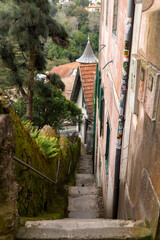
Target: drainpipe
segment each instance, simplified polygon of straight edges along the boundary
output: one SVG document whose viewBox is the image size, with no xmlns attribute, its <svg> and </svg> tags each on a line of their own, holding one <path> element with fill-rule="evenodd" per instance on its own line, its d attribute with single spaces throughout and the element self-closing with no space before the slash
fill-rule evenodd
<svg viewBox="0 0 160 240">
<path fill-rule="evenodd" d="M 118 211 L 119 191 L 119 186 L 120 180 L 119 182 L 120 170 L 121 150 L 122 144 L 122 140 L 124 124 L 125 118 L 124 120 L 125 113 L 126 99 L 127 95 L 127 91 L 129 72 L 129 65 L 130 55 L 132 36 L 133 23 L 134 11 L 134 0 L 128 0 L 128 10 L 127 14 L 126 33 L 125 37 L 124 56 L 123 61 L 122 78 L 121 89 L 120 100 L 119 115 L 119 119 L 117 135 L 116 147 L 115 168 L 114 180 L 113 197 L 113 218 L 116 219 L 117 217 Z"/>
<path fill-rule="evenodd" d="M 95 87 L 95 91 L 94 106 L 94 120 L 93 135 L 93 153 L 92 157 L 93 165 L 93 175 L 94 173 L 94 165 L 95 151 L 95 138 L 96 124 L 96 117 L 97 103 L 97 87 L 99 75 L 98 65 L 97 63 L 96 74 L 96 78 Z"/>
</svg>

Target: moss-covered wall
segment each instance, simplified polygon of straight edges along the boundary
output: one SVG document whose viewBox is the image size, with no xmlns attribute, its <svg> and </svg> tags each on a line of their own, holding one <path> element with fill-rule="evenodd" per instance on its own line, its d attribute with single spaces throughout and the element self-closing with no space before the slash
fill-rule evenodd
<svg viewBox="0 0 160 240">
<path fill-rule="evenodd" d="M 16 136 L 16 157 L 20 159 L 30 165 L 34 168 L 41 172 L 45 175 L 53 180 L 57 179 L 56 178 L 57 162 L 60 156 L 63 163 L 60 166 L 59 172 L 58 181 L 57 185 L 54 185 L 18 163 L 16 163 L 16 179 L 19 185 L 18 202 L 18 209 L 20 216 L 37 216 L 43 213 L 58 213 L 60 217 L 65 217 L 65 211 L 67 208 L 67 194 L 64 189 L 64 185 L 67 184 L 68 178 L 68 173 L 67 175 L 70 159 L 72 163 L 71 166 L 71 175 L 75 168 L 77 159 L 80 152 L 80 143 L 79 139 L 73 146 L 69 143 L 66 137 L 61 137 L 61 144 L 63 147 L 59 154 L 54 158 L 49 160 L 45 158 L 41 151 L 39 149 L 34 140 L 30 137 L 29 133 L 25 130 L 19 118 L 13 109 L 11 109 L 11 114 L 14 123 Z"/>
<path fill-rule="evenodd" d="M 17 185 L 15 181 L 15 170 L 14 163 L 12 159 L 14 153 L 15 147 L 15 140 L 14 129 L 11 117 L 8 113 L 9 111 L 9 106 L 3 93 L 0 90 L 0 239 L 7 240 L 5 239 L 12 240 L 13 238 L 18 224 L 17 203 Z"/>
</svg>

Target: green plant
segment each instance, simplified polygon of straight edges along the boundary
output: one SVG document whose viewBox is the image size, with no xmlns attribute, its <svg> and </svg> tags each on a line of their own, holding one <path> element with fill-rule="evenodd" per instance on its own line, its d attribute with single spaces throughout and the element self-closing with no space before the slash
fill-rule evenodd
<svg viewBox="0 0 160 240">
<path fill-rule="evenodd" d="M 61 147 L 59 149 L 58 146 L 58 139 L 54 137 L 50 138 L 49 138 L 45 136 L 38 136 L 35 140 L 38 145 L 40 149 L 43 153 L 46 158 L 51 158 L 55 157 L 58 153 Z"/>
<path fill-rule="evenodd" d="M 30 132 L 30 136 L 34 139 L 38 137 L 40 130 L 36 129 L 35 129 Z"/>
<path fill-rule="evenodd" d="M 29 120 L 25 120 L 27 121 L 22 121 L 22 123 L 27 130 L 29 131 L 30 135 L 33 139 L 37 138 L 40 131 L 41 130 L 36 129 L 33 125 L 33 123 Z"/>
</svg>

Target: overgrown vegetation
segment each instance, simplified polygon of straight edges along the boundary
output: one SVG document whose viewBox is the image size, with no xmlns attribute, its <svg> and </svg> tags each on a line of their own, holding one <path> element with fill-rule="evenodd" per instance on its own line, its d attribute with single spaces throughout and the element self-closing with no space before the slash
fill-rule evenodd
<svg viewBox="0 0 160 240">
<path fill-rule="evenodd" d="M 89 13 L 85 10 L 85 6 L 89 5 L 89 1 L 73 0 L 71 4 L 65 4 L 61 6 L 53 4 L 52 7 L 56 9 L 54 16 L 60 23 L 64 25 L 66 30 L 69 34 L 69 46 L 67 49 L 63 49 L 57 46 L 50 41 L 49 40 L 46 46 L 46 54 L 50 60 L 48 60 L 47 69 L 49 70 L 55 65 L 59 65 L 64 64 L 68 62 L 73 62 L 81 56 L 87 43 L 87 39 L 89 34 L 91 44 L 95 55 L 98 55 L 99 30 L 100 13 L 96 12 Z"/>
<path fill-rule="evenodd" d="M 0 56 L 1 64 L 3 64 L 3 69 L 6 75 L 3 75 L 3 86 L 12 88 L 16 87 L 19 91 L 26 103 L 26 115 L 28 119 L 32 120 L 33 103 L 34 89 L 35 77 L 36 71 L 44 71 L 46 63 L 45 50 L 45 44 L 49 36 L 54 43 L 63 47 L 68 46 L 67 34 L 63 26 L 53 19 L 50 14 L 50 5 L 49 1 L 43 0 L 30 0 L 32 1 L 25 0 L 21 1 L 17 0 L 6 0 L 4 1 L 0 1 Z"/>
<path fill-rule="evenodd" d="M 74 172 L 76 165 L 77 158 L 80 153 L 80 142 L 79 138 L 74 144 L 74 150 L 71 148 L 67 138 L 62 136 L 57 142 L 58 148 L 58 153 L 53 157 L 49 159 L 45 157 L 37 145 L 34 139 L 31 138 L 29 131 L 26 131 L 19 118 L 15 111 L 11 107 L 11 115 L 13 119 L 14 124 L 16 133 L 16 157 L 27 163 L 48 177 L 55 181 L 56 178 L 57 164 L 58 159 L 60 158 L 64 165 L 60 164 L 58 180 L 57 185 L 54 185 L 41 177 L 30 170 L 22 166 L 18 163 L 16 163 L 16 173 L 17 181 L 19 185 L 18 202 L 18 209 L 20 216 L 31 217 L 39 216 L 40 215 L 53 214 L 54 217 L 62 218 L 66 216 L 67 212 L 67 203 L 68 196 L 67 192 L 63 186 L 68 183 L 70 177 Z M 71 171 L 69 176 L 68 174 L 68 170 L 71 159 Z M 33 133 L 32 125 L 28 127 Z"/>
<path fill-rule="evenodd" d="M 65 122 L 67 122 L 73 125 L 74 125 L 79 122 L 80 124 L 82 121 L 82 112 L 72 101 L 66 100 L 61 91 L 53 86 L 51 82 L 49 82 L 45 84 L 42 82 L 36 82 L 35 85 L 35 94 L 33 100 L 33 125 L 38 127 L 41 128 L 45 125 L 49 125 L 53 127 L 55 129 L 62 129 L 63 126 Z M 25 113 L 26 109 L 26 104 L 23 98 L 21 98 L 16 101 L 13 101 L 13 104 L 18 114 L 22 120 L 26 119 Z"/>
<path fill-rule="evenodd" d="M 54 158 L 58 153 L 60 150 L 60 148 L 58 148 L 58 139 L 54 138 L 56 137 L 49 138 L 45 136 L 39 136 L 35 139 L 40 149 L 43 153 L 46 158 L 51 159 L 49 158 Z"/>
</svg>

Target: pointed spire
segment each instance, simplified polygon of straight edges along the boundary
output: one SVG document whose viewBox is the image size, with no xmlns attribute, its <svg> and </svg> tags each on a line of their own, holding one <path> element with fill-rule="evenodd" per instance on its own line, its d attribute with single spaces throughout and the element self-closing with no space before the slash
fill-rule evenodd
<svg viewBox="0 0 160 240">
<path fill-rule="evenodd" d="M 88 35 L 88 43 L 90 43 L 89 34 Z"/>
<path fill-rule="evenodd" d="M 98 60 L 94 54 L 90 43 L 89 34 L 88 37 L 88 41 L 85 49 L 81 57 L 79 59 L 75 60 L 80 63 L 97 63 L 98 61 Z"/>
</svg>

